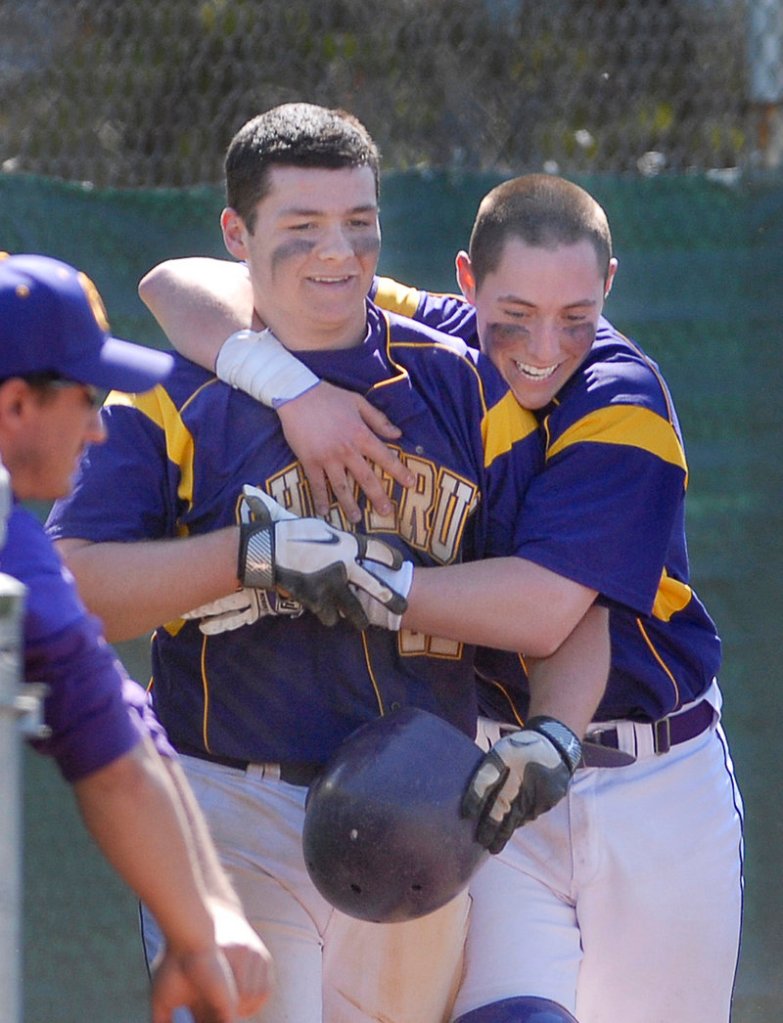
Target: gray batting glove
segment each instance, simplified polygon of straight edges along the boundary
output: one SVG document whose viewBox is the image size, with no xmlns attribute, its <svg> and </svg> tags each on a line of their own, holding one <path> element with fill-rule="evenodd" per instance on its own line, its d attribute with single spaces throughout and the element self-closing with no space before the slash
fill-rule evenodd
<svg viewBox="0 0 783 1023">
<path fill-rule="evenodd" d="M 408 605 L 405 598 L 373 572 L 378 566 L 396 569 L 402 567 L 403 559 L 399 551 L 379 539 L 338 529 L 319 519 L 311 518 L 290 518 L 275 522 L 268 506 L 271 498 L 248 492 L 246 487 L 241 500 L 248 506 L 249 514 L 241 514 L 238 576 L 245 586 L 262 589 L 280 588 L 316 615 L 323 624 L 330 626 L 345 618 L 360 630 L 367 627 L 368 619 L 355 592 L 359 590 L 385 606 L 394 614 L 402 614 Z"/>
<path fill-rule="evenodd" d="M 553 718 L 542 716 L 531 718 L 526 727 L 499 740 L 486 755 L 471 779 L 462 802 L 462 815 L 477 820 L 476 840 L 493 854 L 500 852 L 516 829 L 551 809 L 564 797 L 582 754 L 581 741 L 567 726 Z"/>
</svg>

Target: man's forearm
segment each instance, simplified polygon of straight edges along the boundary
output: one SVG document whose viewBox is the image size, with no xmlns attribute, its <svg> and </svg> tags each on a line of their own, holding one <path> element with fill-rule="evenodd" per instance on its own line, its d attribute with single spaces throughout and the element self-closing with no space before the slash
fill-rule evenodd
<svg viewBox="0 0 783 1023">
<path fill-rule="evenodd" d="M 232 593 L 238 586 L 237 573 L 238 527 L 230 527 L 196 537 L 121 543 L 93 543 L 77 539 L 66 539 L 57 542 L 56 546 L 77 581 L 80 594 L 88 608 L 102 620 L 107 640 L 114 642 L 136 638 L 194 608 Z"/>
<path fill-rule="evenodd" d="M 548 657 L 565 641 L 597 596 L 594 591 L 523 559 L 505 557 L 438 568 L 416 568 L 408 600 L 408 609 L 402 618 L 402 627 L 426 634 L 521 653 L 533 657 Z"/>
<path fill-rule="evenodd" d="M 179 763 L 173 760 L 164 760 L 169 777 L 178 797 L 180 806 L 186 818 L 188 830 L 192 838 L 192 847 L 198 861 L 200 872 L 209 895 L 240 910 L 241 906 L 239 898 L 229 881 L 219 862 L 218 855 L 206 822 Z"/>
<path fill-rule="evenodd" d="M 215 943 L 214 921 L 207 905 L 207 893 L 189 837 L 187 825 L 177 805 L 176 793 L 158 754 L 144 739 L 134 750 L 98 771 L 75 783 L 74 790 L 86 826 L 118 874 L 151 910 L 170 944 L 178 949 L 198 951 Z"/>
<path fill-rule="evenodd" d="M 594 604 L 571 633 L 550 658 L 526 662 L 530 691 L 529 718 L 544 716 L 552 717 L 564 723 L 582 740 L 605 690 L 609 672 L 611 653 L 608 628 L 609 610 Z"/>
</svg>

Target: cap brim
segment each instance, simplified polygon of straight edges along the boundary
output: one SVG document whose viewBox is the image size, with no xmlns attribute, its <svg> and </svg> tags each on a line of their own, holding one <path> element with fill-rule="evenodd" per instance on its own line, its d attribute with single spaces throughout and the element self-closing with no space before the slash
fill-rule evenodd
<svg viewBox="0 0 783 1023">
<path fill-rule="evenodd" d="M 82 359 L 72 375 L 74 379 L 99 388 L 135 393 L 142 393 L 149 390 L 166 379 L 173 368 L 174 360 L 170 354 L 151 348 L 112 337 L 107 337 L 101 347 L 96 359 L 88 364 Z"/>
</svg>

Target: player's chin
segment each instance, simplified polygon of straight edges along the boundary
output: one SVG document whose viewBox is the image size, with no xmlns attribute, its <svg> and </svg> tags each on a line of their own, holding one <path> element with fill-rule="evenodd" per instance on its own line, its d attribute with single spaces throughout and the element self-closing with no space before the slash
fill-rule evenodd
<svg viewBox="0 0 783 1023">
<path fill-rule="evenodd" d="M 532 411 L 536 411 L 545 408 L 555 396 L 559 387 L 555 382 L 534 382 L 523 379 L 519 374 L 515 374 L 514 379 L 507 381 L 517 401 L 522 407 Z"/>
</svg>

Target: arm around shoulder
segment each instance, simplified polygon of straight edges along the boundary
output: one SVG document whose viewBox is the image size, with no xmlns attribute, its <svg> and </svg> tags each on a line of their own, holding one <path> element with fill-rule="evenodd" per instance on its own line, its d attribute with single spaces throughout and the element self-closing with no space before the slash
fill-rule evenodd
<svg viewBox="0 0 783 1023">
<path fill-rule="evenodd" d="M 164 261 L 144 275 L 138 286 L 139 296 L 153 315 L 176 350 L 181 354 L 209 370 L 214 372 L 216 359 L 224 340 L 235 331 L 253 326 L 254 305 L 252 291 L 246 268 L 235 261 L 201 257 L 189 257 Z"/>
</svg>

